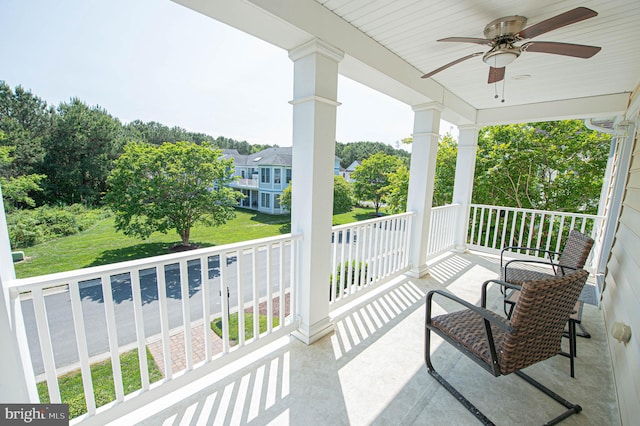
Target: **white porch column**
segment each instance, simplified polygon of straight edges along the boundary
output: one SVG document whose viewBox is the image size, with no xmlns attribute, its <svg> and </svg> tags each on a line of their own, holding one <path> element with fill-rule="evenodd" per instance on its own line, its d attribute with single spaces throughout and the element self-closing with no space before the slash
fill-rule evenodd
<svg viewBox="0 0 640 426">
<path fill-rule="evenodd" d="M 455 250 L 461 252 L 467 249 L 466 245 L 470 207 L 472 196 L 476 157 L 478 145 L 478 134 L 481 127 L 477 125 L 465 125 L 459 127 L 459 133 L 458 150 L 456 164 L 456 169 L 452 202 L 461 206 L 458 211 L 457 224 L 455 228 Z"/>
<path fill-rule="evenodd" d="M 33 370 L 29 353 L 19 297 L 12 301 L 6 284 L 15 278 L 12 255 L 2 197 L 0 188 L 0 284 L 1 288 L 0 295 L 0 341 L 2 345 L 0 352 L 0 399 L 1 403 L 37 403 L 39 399 L 33 374 Z"/>
<path fill-rule="evenodd" d="M 334 330 L 329 318 L 329 286 L 331 259 L 331 238 L 333 194 L 333 181 L 336 129 L 338 64 L 343 58 L 342 52 L 319 40 L 313 40 L 289 52 L 289 57 L 294 63 L 294 99 L 290 102 L 293 106 L 292 193 L 292 234 L 303 234 L 298 265 L 298 284 L 297 303 L 300 325 L 295 336 L 309 345 Z"/>
<path fill-rule="evenodd" d="M 431 103 L 414 106 L 414 127 L 407 206 L 407 210 L 416 213 L 413 224 L 412 239 L 410 257 L 412 268 L 406 274 L 413 277 L 422 277 L 428 273 L 426 264 L 427 246 L 432 204 L 439 135 L 440 115 L 444 108 L 440 103 Z"/>
</svg>

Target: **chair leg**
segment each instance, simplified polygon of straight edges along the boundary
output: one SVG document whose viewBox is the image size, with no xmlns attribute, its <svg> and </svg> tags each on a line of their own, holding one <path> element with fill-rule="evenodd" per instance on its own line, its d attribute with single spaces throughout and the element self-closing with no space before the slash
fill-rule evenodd
<svg viewBox="0 0 640 426">
<path fill-rule="evenodd" d="M 517 371 L 514 373 L 541 391 L 554 400 L 568 409 L 568 410 L 545 424 L 546 425 L 554 425 L 574 414 L 576 414 L 582 411 L 582 407 L 577 404 L 573 404 L 532 378 L 521 371 Z"/>
<path fill-rule="evenodd" d="M 581 332 L 576 334 L 579 336 L 585 338 L 591 338 L 591 336 L 585 328 L 581 323 L 578 323 L 578 327 L 580 328 Z"/>
<path fill-rule="evenodd" d="M 496 425 L 488 418 L 435 370 L 431 361 L 430 354 L 430 332 L 429 328 L 425 327 L 425 361 L 429 374 L 467 409 L 471 413 L 484 425 Z M 582 411 L 582 407 L 578 404 L 574 404 L 566 400 L 548 388 L 521 371 L 517 371 L 514 373 L 560 404 L 567 408 L 568 410 L 551 420 L 545 423 L 545 425 L 554 425 L 569 417 Z"/>
<path fill-rule="evenodd" d="M 425 327 L 425 362 L 427 366 L 428 372 L 431 376 L 453 396 L 471 413 L 484 425 L 491 426 L 495 426 L 495 424 L 489 419 L 476 407 L 468 400 L 456 389 L 437 372 L 435 370 L 432 364 L 430 356 L 430 330 Z"/>
</svg>

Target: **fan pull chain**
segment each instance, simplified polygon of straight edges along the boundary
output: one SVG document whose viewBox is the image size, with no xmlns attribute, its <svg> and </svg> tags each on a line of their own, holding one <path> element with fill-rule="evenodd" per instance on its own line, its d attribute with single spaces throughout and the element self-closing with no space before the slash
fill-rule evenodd
<svg viewBox="0 0 640 426">
<path fill-rule="evenodd" d="M 505 101 L 504 96 L 505 88 L 506 78 L 503 78 L 502 83 L 502 98 L 501 102 L 504 103 Z"/>
</svg>

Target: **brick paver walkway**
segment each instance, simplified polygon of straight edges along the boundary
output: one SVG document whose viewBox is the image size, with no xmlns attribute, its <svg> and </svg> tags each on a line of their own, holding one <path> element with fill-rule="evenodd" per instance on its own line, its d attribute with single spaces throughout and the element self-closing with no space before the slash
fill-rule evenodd
<svg viewBox="0 0 640 426">
<path fill-rule="evenodd" d="M 172 372 L 176 373 L 182 370 L 186 369 L 186 356 L 184 336 L 184 331 L 180 331 L 169 335 L 172 367 Z M 193 365 L 205 360 L 205 342 L 202 321 L 198 324 L 192 325 L 190 330 L 192 342 Z M 160 371 L 165 375 L 164 358 L 161 334 L 148 339 L 147 346 L 153 357 Z M 212 342 L 212 354 L 215 355 L 222 352 L 223 346 L 221 338 L 215 334 L 207 324 L 207 330 Z M 272 307 L 274 316 L 279 316 L 279 297 L 274 297 Z M 290 311 L 290 301 L 289 294 L 285 295 L 285 315 L 288 315 Z M 266 316 L 267 310 L 267 304 L 266 301 L 259 304 L 259 313 Z M 253 307 L 244 310 L 248 313 L 253 313 Z"/>
</svg>

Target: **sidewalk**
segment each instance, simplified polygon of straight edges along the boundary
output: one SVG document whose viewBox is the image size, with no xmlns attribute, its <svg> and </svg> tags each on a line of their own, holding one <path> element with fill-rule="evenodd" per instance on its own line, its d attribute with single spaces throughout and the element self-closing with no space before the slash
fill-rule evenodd
<svg viewBox="0 0 640 426">
<path fill-rule="evenodd" d="M 173 374 L 186 369 L 186 364 L 185 338 L 183 329 L 178 327 L 177 332 L 171 334 L 169 338 L 172 368 Z M 196 364 L 205 360 L 205 341 L 202 320 L 200 323 L 196 323 L 190 328 L 192 342 L 193 364 Z M 149 339 L 147 343 L 147 347 L 152 355 L 160 371 L 165 376 L 165 364 L 162 346 L 162 336 L 159 334 Z M 207 332 L 212 340 L 212 354 L 215 355 L 222 352 L 223 348 L 223 343 L 221 338 L 215 334 L 207 323 Z M 272 298 L 272 308 L 274 316 L 278 316 L 280 307 L 279 296 Z M 259 303 L 259 315 L 267 315 L 267 301 Z M 285 295 L 285 315 L 288 315 L 290 311 L 290 301 L 289 294 Z M 245 313 L 253 313 L 253 307 L 245 309 Z"/>
</svg>

